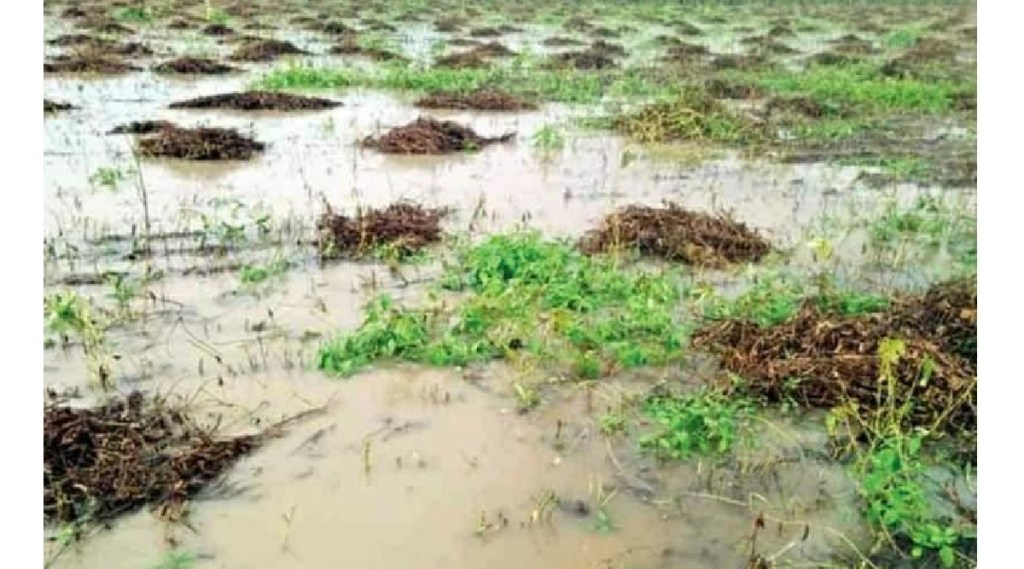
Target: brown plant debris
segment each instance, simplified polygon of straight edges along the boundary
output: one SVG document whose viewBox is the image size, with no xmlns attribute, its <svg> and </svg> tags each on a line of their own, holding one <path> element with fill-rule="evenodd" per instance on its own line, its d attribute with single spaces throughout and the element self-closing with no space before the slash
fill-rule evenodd
<svg viewBox="0 0 1024 569">
<path fill-rule="evenodd" d="M 599 229 L 586 232 L 581 241 L 581 248 L 585 253 L 592 254 L 620 247 L 635 248 L 643 254 L 700 266 L 720 266 L 730 263 L 758 260 L 770 251 L 769 243 L 745 225 L 722 214 L 714 215 L 690 211 L 674 203 L 669 202 L 660 207 L 629 205 L 605 217 Z"/>
<path fill-rule="evenodd" d="M 430 118 L 422 117 L 406 125 L 391 130 L 377 138 L 367 137 L 363 142 L 364 146 L 376 149 L 383 153 L 402 154 L 442 154 L 475 150 L 487 145 L 512 140 L 516 133 L 509 133 L 491 138 L 481 136 L 472 130 L 452 121 L 440 121 Z"/>
<path fill-rule="evenodd" d="M 382 209 L 359 210 L 351 217 L 335 213 L 329 204 L 317 223 L 318 247 L 322 258 L 361 257 L 382 246 L 397 247 L 400 254 L 405 255 L 419 251 L 428 245 L 439 241 L 442 236 L 440 222 L 446 214 L 446 210 L 428 208 L 408 202 L 399 202 Z"/>
<path fill-rule="evenodd" d="M 255 62 L 264 61 L 271 61 L 286 55 L 301 55 L 309 53 L 295 46 L 292 42 L 270 39 L 261 39 L 248 41 L 234 51 L 230 57 L 230 60 Z"/>
<path fill-rule="evenodd" d="M 73 105 L 66 103 L 44 99 L 44 113 L 50 113 L 55 112 L 76 109 Z"/>
<path fill-rule="evenodd" d="M 181 57 L 164 62 L 153 67 L 153 71 L 158 73 L 179 74 L 216 75 L 230 73 L 239 69 L 210 59 L 191 57 Z"/>
<path fill-rule="evenodd" d="M 372 47 L 365 47 L 359 44 L 354 36 L 350 36 L 343 41 L 333 46 L 329 50 L 331 54 L 340 55 L 356 55 L 363 56 L 380 61 L 407 61 L 406 57 L 398 53 L 384 48 Z"/>
<path fill-rule="evenodd" d="M 83 34 L 64 34 L 47 41 L 49 45 L 64 47 L 86 47 L 100 50 L 105 49 L 114 44 L 114 42 L 110 40 L 94 36 Z"/>
<path fill-rule="evenodd" d="M 558 35 L 547 38 L 541 42 L 546 46 L 553 47 L 574 46 L 583 45 L 583 41 L 573 38 L 565 36 L 556 36 Z"/>
<path fill-rule="evenodd" d="M 931 288 L 925 294 L 896 299 L 887 311 L 846 317 L 825 309 L 817 299 L 808 300 L 793 319 L 767 328 L 746 320 L 726 320 L 709 324 L 694 336 L 694 346 L 718 352 L 726 369 L 744 378 L 753 393 L 775 401 L 794 399 L 808 406 L 828 408 L 852 402 L 864 411 L 879 407 L 880 345 L 884 339 L 899 339 L 905 343 L 905 353 L 894 368 L 896 404 L 912 403 L 912 425 L 963 433 L 976 432 L 976 385 L 977 293 L 974 279 L 942 283 Z"/>
<path fill-rule="evenodd" d="M 223 36 L 232 35 L 236 32 L 230 27 L 221 23 L 212 23 L 202 28 L 202 32 L 204 35 L 215 36 Z"/>
<path fill-rule="evenodd" d="M 415 102 L 415 106 L 423 108 L 495 111 L 507 111 L 530 110 L 538 108 L 536 104 L 499 90 L 493 89 L 479 89 L 471 92 L 439 91 L 432 92 Z"/>
<path fill-rule="evenodd" d="M 136 392 L 124 398 L 119 398 L 93 409 L 78 409 L 47 402 L 44 409 L 44 517 L 48 522 L 67 523 L 84 519 L 103 521 L 147 505 L 158 505 L 163 513 L 173 516 L 182 512 L 187 500 L 219 478 L 241 457 L 255 449 L 261 443 L 259 434 L 230 438 L 215 438 L 214 433 L 195 426 L 181 409 L 173 408 Z"/>
<path fill-rule="evenodd" d="M 704 89 L 710 96 L 721 99 L 755 99 L 763 96 L 763 90 L 753 83 L 734 82 L 721 79 L 710 79 L 704 83 Z"/>
<path fill-rule="evenodd" d="M 92 53 L 85 53 L 68 56 L 56 57 L 49 62 L 44 63 L 44 73 L 84 73 L 107 74 L 118 74 L 138 70 L 138 68 L 120 60 Z"/>
<path fill-rule="evenodd" d="M 163 130 L 176 128 L 175 124 L 162 120 L 145 120 L 141 121 L 134 121 L 120 125 L 108 132 L 108 134 L 152 134 Z"/>
<path fill-rule="evenodd" d="M 275 110 L 281 111 L 300 110 L 317 110 L 337 107 L 343 103 L 327 99 L 295 95 L 282 92 L 260 91 L 250 91 L 246 92 L 228 93 L 200 97 L 171 103 L 168 108 L 177 109 L 225 109 L 250 111 Z"/>
<path fill-rule="evenodd" d="M 479 54 L 471 51 L 453 53 L 440 57 L 435 61 L 435 65 L 441 67 L 445 67 L 458 69 L 483 68 L 490 66 L 490 61 Z"/>
<path fill-rule="evenodd" d="M 139 140 L 138 147 L 141 155 L 149 157 L 168 157 L 192 160 L 246 160 L 263 151 L 265 145 L 241 134 L 233 129 L 207 127 L 191 128 L 174 127 L 156 131 L 153 136 Z"/>
</svg>

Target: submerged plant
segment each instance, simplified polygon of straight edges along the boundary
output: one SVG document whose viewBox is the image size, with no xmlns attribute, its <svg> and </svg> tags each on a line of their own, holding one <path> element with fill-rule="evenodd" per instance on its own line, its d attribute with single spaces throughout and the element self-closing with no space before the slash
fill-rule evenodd
<svg viewBox="0 0 1024 569">
<path fill-rule="evenodd" d="M 749 420 L 751 409 L 749 401 L 739 396 L 712 389 L 704 388 L 683 396 L 657 395 L 648 399 L 643 410 L 659 424 L 660 430 L 641 439 L 641 446 L 664 458 L 686 459 L 695 454 L 722 454 L 728 452 L 743 434 Z"/>
</svg>

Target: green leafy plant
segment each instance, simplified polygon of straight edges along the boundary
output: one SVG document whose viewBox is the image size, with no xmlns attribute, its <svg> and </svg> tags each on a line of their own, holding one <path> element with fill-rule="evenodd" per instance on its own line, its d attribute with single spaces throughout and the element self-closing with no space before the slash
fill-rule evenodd
<svg viewBox="0 0 1024 569">
<path fill-rule="evenodd" d="M 194 566 L 197 557 L 192 553 L 176 551 L 169 551 L 160 562 L 154 565 L 152 569 L 189 569 Z"/>
<path fill-rule="evenodd" d="M 683 396 L 656 395 L 648 399 L 643 409 L 661 428 L 656 432 L 641 439 L 641 447 L 647 449 L 664 458 L 686 459 L 695 454 L 720 454 L 728 452 L 742 435 L 749 421 L 751 410 L 751 404 L 741 397 L 713 389 L 704 388 Z"/>
<path fill-rule="evenodd" d="M 66 338 L 73 334 L 81 340 L 85 353 L 90 374 L 104 390 L 109 387 L 110 367 L 110 358 L 107 352 L 104 326 L 93 313 L 89 301 L 72 291 L 55 291 L 47 294 L 44 298 L 44 314 L 46 330 Z"/>
<path fill-rule="evenodd" d="M 545 125 L 536 131 L 531 139 L 534 147 L 546 151 L 557 150 L 563 148 L 565 144 L 565 138 L 555 125 Z"/>
<path fill-rule="evenodd" d="M 121 21 L 139 23 L 148 23 L 152 21 L 154 17 L 152 10 L 144 5 L 121 8 L 114 13 L 114 18 Z"/>
<path fill-rule="evenodd" d="M 112 191 L 116 191 L 121 183 L 126 179 L 126 173 L 115 167 L 99 167 L 89 178 L 89 183 L 95 187 L 100 187 Z"/>
</svg>

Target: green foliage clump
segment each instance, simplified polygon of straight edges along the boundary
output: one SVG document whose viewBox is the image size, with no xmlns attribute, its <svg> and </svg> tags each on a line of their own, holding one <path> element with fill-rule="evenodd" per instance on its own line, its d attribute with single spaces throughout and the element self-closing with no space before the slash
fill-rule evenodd
<svg viewBox="0 0 1024 569">
<path fill-rule="evenodd" d="M 369 305 L 363 324 L 354 332 L 334 339 L 320 347 L 319 368 L 345 376 L 376 360 L 390 358 L 442 366 L 458 366 L 495 357 L 567 366 L 575 377 L 596 378 L 613 369 L 667 364 L 679 357 L 686 338 L 685 330 L 676 322 L 675 308 L 679 298 L 678 288 L 668 274 L 627 269 L 613 259 L 584 256 L 565 243 L 541 239 L 535 232 L 492 236 L 479 245 L 462 250 L 454 264 L 447 267 L 441 287 L 464 293 L 457 302 L 419 310 L 399 308 L 387 297 L 380 297 Z"/>
<path fill-rule="evenodd" d="M 686 459 L 695 454 L 720 454 L 728 452 L 741 437 L 750 417 L 751 407 L 748 400 L 718 390 L 704 388 L 681 397 L 660 395 L 649 398 L 643 410 L 659 424 L 660 430 L 641 439 L 641 447 L 651 451 L 663 458 Z"/>
</svg>

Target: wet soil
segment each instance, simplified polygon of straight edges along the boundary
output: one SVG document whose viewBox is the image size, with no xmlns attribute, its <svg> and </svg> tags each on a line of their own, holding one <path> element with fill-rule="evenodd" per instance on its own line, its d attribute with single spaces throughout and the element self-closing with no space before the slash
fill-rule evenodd
<svg viewBox="0 0 1024 569">
<path fill-rule="evenodd" d="M 335 213 L 329 206 L 317 223 L 318 249 L 322 258 L 362 257 L 384 246 L 394 247 L 399 255 L 404 256 L 418 252 L 428 245 L 439 242 L 442 236 L 441 221 L 447 213 L 443 208 L 428 208 L 407 202 L 399 202 L 382 209 L 358 210 L 353 217 Z"/>
<path fill-rule="evenodd" d="M 176 127 L 157 130 L 152 136 L 138 140 L 139 154 L 148 157 L 165 157 L 192 160 L 248 160 L 265 149 L 264 144 L 241 134 L 236 130 L 232 129 L 209 127 L 187 128 Z"/>
<path fill-rule="evenodd" d="M 473 110 L 490 111 L 509 111 L 532 110 L 538 108 L 535 103 L 496 89 L 482 89 L 468 92 L 440 91 L 430 93 L 414 102 L 416 106 L 421 108 L 438 109 Z"/>
<path fill-rule="evenodd" d="M 581 241 L 581 249 L 589 254 L 617 249 L 635 249 L 643 254 L 699 266 L 720 266 L 730 263 L 757 261 L 772 249 L 766 240 L 742 223 L 734 220 L 724 214 L 712 215 L 688 210 L 669 201 L 664 207 L 630 205 L 606 216 L 600 227 L 585 234 Z"/>
<path fill-rule="evenodd" d="M 482 137 L 471 129 L 452 121 L 440 121 L 435 119 L 421 117 L 413 122 L 393 129 L 378 137 L 368 137 L 363 140 L 363 146 L 390 154 L 443 154 L 477 150 L 487 145 L 511 141 L 515 136 L 514 132 L 494 137 Z"/>
<path fill-rule="evenodd" d="M 44 514 L 47 522 L 71 522 L 87 519 L 98 522 L 128 513 L 145 505 L 158 505 L 161 513 L 172 518 L 180 517 L 187 500 L 219 477 L 241 457 L 255 449 L 260 441 L 260 436 L 242 436 L 231 438 L 217 438 L 215 433 L 195 426 L 184 411 L 136 392 L 122 399 L 116 399 L 95 408 L 78 409 L 57 403 L 46 404 L 44 411 Z"/>
<path fill-rule="evenodd" d="M 160 120 L 144 120 L 142 121 L 134 121 L 117 126 L 108 132 L 108 134 L 153 134 L 164 130 L 176 128 L 176 125 L 168 121 Z"/>
<path fill-rule="evenodd" d="M 284 56 L 295 55 L 308 55 L 308 52 L 297 47 L 292 43 L 287 41 L 268 39 L 260 39 L 246 42 L 232 53 L 228 58 L 235 61 L 253 62 L 272 61 Z"/>
<path fill-rule="evenodd" d="M 384 48 L 372 47 L 365 47 L 357 43 L 356 38 L 352 37 L 330 47 L 329 53 L 337 55 L 356 55 L 370 58 L 379 61 L 393 61 L 397 62 L 408 60 L 402 55 Z"/>
<path fill-rule="evenodd" d="M 238 68 L 209 59 L 193 57 L 181 57 L 158 64 L 152 68 L 156 73 L 179 74 L 212 75 L 220 75 L 240 71 Z"/>
<path fill-rule="evenodd" d="M 714 79 L 704 82 L 703 89 L 711 96 L 720 99 L 737 99 L 741 100 L 761 98 L 764 94 L 763 89 L 756 85 L 751 83 L 734 82 L 721 79 Z"/>
<path fill-rule="evenodd" d="M 580 52 L 568 52 L 555 55 L 550 58 L 550 65 L 553 67 L 568 67 L 583 70 L 598 70 L 611 69 L 617 67 L 615 59 L 602 52 L 593 51 L 588 49 Z"/>
<path fill-rule="evenodd" d="M 581 40 L 565 36 L 553 36 L 542 41 L 542 45 L 553 47 L 578 46 L 586 43 Z"/>
<path fill-rule="evenodd" d="M 77 47 L 92 48 L 98 50 L 103 50 L 116 43 L 111 40 L 85 34 L 63 34 L 46 42 L 50 45 L 64 47 Z"/>
<path fill-rule="evenodd" d="M 282 92 L 256 91 L 246 91 L 248 92 L 228 93 L 207 96 L 171 103 L 168 108 L 177 109 L 225 109 L 249 111 L 256 111 L 271 110 L 275 111 L 316 110 L 326 109 L 341 106 L 341 102 L 328 99 L 296 95 Z"/>
<path fill-rule="evenodd" d="M 226 36 L 235 34 L 235 30 L 225 24 L 217 23 L 212 23 L 202 28 L 202 34 L 210 36 Z"/>
<path fill-rule="evenodd" d="M 77 108 L 72 105 L 67 103 L 56 101 L 52 101 L 48 99 L 44 99 L 44 113 L 50 113 L 62 111 L 71 110 Z"/>
<path fill-rule="evenodd" d="M 470 50 L 463 52 L 459 52 L 443 56 L 436 59 L 435 66 L 457 69 L 472 69 L 489 67 L 491 63 L 488 59 Z"/>
</svg>

